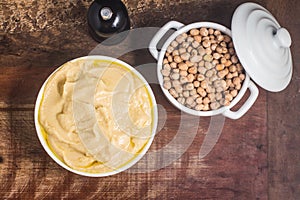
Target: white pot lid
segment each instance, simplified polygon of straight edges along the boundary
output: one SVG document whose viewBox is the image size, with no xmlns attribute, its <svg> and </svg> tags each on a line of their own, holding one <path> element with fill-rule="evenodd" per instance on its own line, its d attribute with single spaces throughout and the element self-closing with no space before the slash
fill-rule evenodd
<svg viewBox="0 0 300 200">
<path fill-rule="evenodd" d="M 290 50 L 291 42 L 291 38 L 289 32 L 284 28 L 282 28 L 272 14 L 260 5 L 253 3 L 246 3 L 239 6 L 234 13 L 232 21 L 232 38 L 234 43 L 235 49 L 241 63 L 246 71 L 255 82 L 263 88 L 269 91 L 276 92 L 280 91 L 286 88 L 290 81 L 292 76 L 292 59 Z"/>
</svg>

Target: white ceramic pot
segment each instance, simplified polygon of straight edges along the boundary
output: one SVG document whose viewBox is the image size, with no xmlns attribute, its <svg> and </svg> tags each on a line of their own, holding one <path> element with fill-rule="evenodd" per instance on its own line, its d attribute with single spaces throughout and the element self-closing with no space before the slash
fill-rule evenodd
<svg viewBox="0 0 300 200">
<path fill-rule="evenodd" d="M 219 24 L 210 22 L 199 22 L 190 24 L 185 26 L 185 25 L 179 22 L 175 21 L 170 21 L 161 28 L 156 34 L 153 38 L 149 45 L 149 50 L 152 55 L 157 61 L 157 74 L 160 85 L 162 90 L 169 101 L 176 107 L 182 111 L 192 115 L 201 116 L 212 116 L 222 114 L 227 117 L 233 119 L 237 119 L 241 117 L 249 110 L 256 100 L 258 96 L 259 92 L 257 87 L 250 79 L 249 75 L 246 72 L 246 77 L 244 81 L 241 89 L 236 97 L 232 101 L 229 106 L 225 106 L 220 108 L 216 110 L 204 111 L 198 111 L 188 108 L 181 104 L 170 94 L 168 90 L 163 87 L 163 77 L 161 71 L 163 65 L 163 61 L 167 48 L 173 40 L 175 40 L 178 35 L 185 33 L 192 29 L 204 27 L 216 29 L 232 37 L 231 30 Z M 158 43 L 166 33 L 172 29 L 176 30 L 166 41 L 160 51 L 156 48 Z M 244 104 L 236 111 L 232 111 L 231 108 L 235 106 L 242 98 L 247 90 L 248 88 L 250 92 L 250 95 Z"/>
<path fill-rule="evenodd" d="M 43 96 L 45 86 L 50 77 L 58 71 L 62 66 L 55 70 L 48 78 L 44 83 L 39 91 L 35 105 L 34 117 L 35 125 L 38 137 L 43 147 L 49 156 L 58 164 L 62 167 L 74 173 L 85 176 L 94 177 L 102 177 L 112 175 L 123 171 L 129 168 L 139 161 L 147 151 L 152 143 L 155 135 L 158 121 L 158 117 L 157 106 L 155 98 L 151 88 L 148 83 L 140 73 L 128 64 L 124 62 L 117 59 L 105 56 L 88 56 L 84 57 L 78 58 L 68 62 L 74 62 L 79 60 L 94 61 L 105 61 L 114 62 L 119 64 L 125 67 L 129 70 L 141 80 L 144 84 L 148 92 L 153 105 L 152 109 L 153 115 L 152 132 L 147 143 L 138 155 L 131 160 L 120 168 L 113 170 L 115 171 L 100 173 L 95 173 L 85 172 L 73 169 L 57 157 L 54 152 L 50 148 L 45 136 L 41 130 L 41 126 L 39 122 L 39 112 L 40 106 Z"/>
</svg>

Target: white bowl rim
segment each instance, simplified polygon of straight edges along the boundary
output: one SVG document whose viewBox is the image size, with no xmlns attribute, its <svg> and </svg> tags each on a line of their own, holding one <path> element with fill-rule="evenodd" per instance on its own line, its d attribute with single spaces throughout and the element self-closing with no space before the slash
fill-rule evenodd
<svg viewBox="0 0 300 200">
<path fill-rule="evenodd" d="M 150 147 L 154 139 L 156 132 L 158 121 L 158 116 L 157 105 L 155 97 L 153 92 L 149 84 L 143 76 L 134 68 L 125 62 L 118 59 L 107 56 L 97 55 L 93 55 L 89 56 L 85 56 L 73 59 L 67 62 L 75 62 L 79 60 L 104 60 L 108 61 L 115 62 L 125 67 L 135 74 L 145 85 L 147 89 L 152 102 L 153 112 L 153 123 L 152 132 L 150 137 L 148 141 L 139 154 L 130 161 L 123 166 L 110 172 L 94 173 L 90 172 L 86 172 L 74 169 L 73 169 L 59 159 L 57 157 L 52 151 L 49 146 L 41 131 L 39 120 L 39 110 L 44 91 L 44 88 L 50 77 L 58 71 L 65 63 L 63 64 L 50 74 L 46 80 L 41 87 L 38 94 L 35 104 L 34 115 L 34 119 L 35 127 L 39 140 L 47 154 L 59 165 L 69 171 L 79 175 L 90 177 L 104 177 L 112 175 L 119 173 L 128 169 L 138 162 L 146 153 Z"/>
<path fill-rule="evenodd" d="M 194 28 L 199 28 L 203 27 L 216 29 L 232 37 L 232 33 L 231 30 L 224 26 L 220 24 L 212 22 L 196 22 L 184 26 L 178 30 L 173 33 L 164 43 L 159 53 L 157 64 L 157 74 L 160 86 L 163 92 L 169 101 L 176 107 L 180 110 L 186 113 L 197 116 L 212 116 L 216 115 L 221 114 L 230 109 L 238 103 L 242 98 L 247 90 L 248 86 L 250 82 L 250 77 L 246 71 L 245 72 L 246 77 L 238 94 L 232 101 L 228 106 L 225 106 L 220 108 L 216 110 L 202 111 L 197 111 L 193 109 L 188 108 L 185 106 L 181 104 L 170 94 L 168 90 L 163 87 L 163 77 L 161 73 L 162 65 L 164 56 L 167 49 L 167 48 L 174 39 L 179 35 L 183 33 L 185 33 Z"/>
</svg>

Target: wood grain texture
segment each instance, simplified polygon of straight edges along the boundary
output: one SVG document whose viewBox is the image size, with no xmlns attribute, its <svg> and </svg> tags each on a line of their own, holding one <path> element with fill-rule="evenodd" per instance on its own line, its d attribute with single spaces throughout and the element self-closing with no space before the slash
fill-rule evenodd
<svg viewBox="0 0 300 200">
<path fill-rule="evenodd" d="M 201 117 L 199 126 L 193 124 L 194 117 L 188 116 L 186 133 L 189 137 L 196 128 L 197 134 L 189 149 L 177 160 L 168 166 L 156 171 L 138 174 L 125 172 L 106 178 L 87 178 L 70 173 L 59 166 L 46 154 L 39 142 L 34 128 L 33 115 L 34 102 L 39 89 L 48 75 L 64 62 L 77 57 L 86 55 L 98 44 L 89 37 L 85 15 L 91 0 L 64 1 L 28 0 L 18 0 L 14 1 L 4 0 L 0 2 L 0 142 L 0 199 L 187 199 L 295 199 L 299 197 L 300 176 L 299 121 L 299 87 L 300 41 L 299 1 L 269 0 L 256 1 L 269 9 L 278 19 L 281 24 L 290 30 L 293 38 L 294 74 L 291 84 L 285 91 L 275 94 L 260 90 L 259 98 L 251 109 L 244 117 L 237 121 L 226 119 L 221 138 L 211 153 L 203 160 L 198 159 L 199 149 L 212 118 Z M 172 19 L 187 23 L 199 21 L 214 21 L 230 27 L 230 22 L 234 9 L 245 0 L 219 0 L 207 1 L 186 0 L 178 1 L 156 0 L 151 1 L 125 0 L 132 23 L 132 28 L 152 26 L 160 26 Z M 160 115 L 160 131 L 156 136 L 149 152 L 161 149 L 173 139 L 177 132 L 181 114 L 165 98 L 158 85 L 152 84 L 157 101 L 166 112 L 166 123 L 164 116 Z M 120 58 L 134 66 L 155 61 L 145 49 L 125 54 Z M 154 159 L 160 159 L 159 155 Z"/>
<path fill-rule="evenodd" d="M 269 162 L 269 199 L 299 199 L 300 195 L 300 147 L 299 149 L 300 139 L 299 131 L 300 125 L 300 57 L 299 59 L 300 51 L 300 20 L 299 15 L 300 5 L 300 1 L 293 1 L 273 0 L 268 2 L 270 9 L 278 19 L 282 26 L 286 27 L 290 31 L 293 41 L 291 49 L 293 57 L 293 75 L 292 80 L 287 89 L 279 93 L 268 93 L 268 132 L 269 148 L 268 152 Z"/>
</svg>

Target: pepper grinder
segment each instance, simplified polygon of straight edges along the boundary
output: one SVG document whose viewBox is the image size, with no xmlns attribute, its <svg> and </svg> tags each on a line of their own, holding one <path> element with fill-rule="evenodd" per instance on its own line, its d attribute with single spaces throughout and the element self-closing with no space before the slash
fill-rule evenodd
<svg viewBox="0 0 300 200">
<path fill-rule="evenodd" d="M 91 35 L 97 42 L 101 42 L 110 37 L 116 34 L 130 29 L 130 22 L 127 10 L 125 6 L 121 0 L 95 0 L 91 5 L 88 10 L 88 15 L 87 17 L 88 21 L 89 31 Z M 109 42 L 104 43 L 110 45 L 116 44 L 120 42 L 126 38 L 126 34 L 120 34 L 120 37 L 116 37 L 114 41 L 109 40 Z"/>
</svg>

